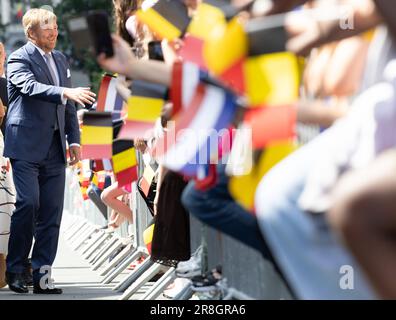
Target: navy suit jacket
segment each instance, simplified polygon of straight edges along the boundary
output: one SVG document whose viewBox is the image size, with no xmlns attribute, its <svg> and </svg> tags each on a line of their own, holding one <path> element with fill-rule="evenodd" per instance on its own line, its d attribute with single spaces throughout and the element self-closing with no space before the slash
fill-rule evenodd
<svg viewBox="0 0 396 320">
<path fill-rule="evenodd" d="M 7 65 L 8 93 L 9 104 L 6 125 L 4 156 L 14 159 L 38 163 L 45 159 L 51 146 L 55 122 L 57 118 L 63 149 L 64 159 L 66 164 L 66 137 L 69 144 L 80 143 L 80 134 L 75 104 L 68 101 L 66 105 L 62 104 L 62 93 L 65 87 L 71 87 L 70 69 L 65 56 L 55 49 L 52 54 L 59 73 L 60 87 L 54 85 L 50 72 L 44 59 L 34 45 L 29 42 L 27 44 L 10 55 Z"/>
</svg>

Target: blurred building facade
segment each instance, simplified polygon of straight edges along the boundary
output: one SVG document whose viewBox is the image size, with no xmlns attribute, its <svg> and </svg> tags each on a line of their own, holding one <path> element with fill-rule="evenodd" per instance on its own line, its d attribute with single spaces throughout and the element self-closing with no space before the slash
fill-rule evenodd
<svg viewBox="0 0 396 320">
<path fill-rule="evenodd" d="M 1 0 L 1 17 L 2 33 L 4 33 L 0 35 L 1 40 L 5 43 L 6 51 L 9 53 L 15 50 L 24 45 L 26 41 L 25 38 L 22 25 L 21 23 L 23 15 L 30 6 L 30 0 L 25 1 L 5 0 Z"/>
</svg>

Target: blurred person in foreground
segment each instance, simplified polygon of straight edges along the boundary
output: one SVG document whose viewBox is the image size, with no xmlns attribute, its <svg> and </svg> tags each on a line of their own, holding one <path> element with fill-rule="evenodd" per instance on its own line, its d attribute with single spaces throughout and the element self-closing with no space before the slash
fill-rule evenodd
<svg viewBox="0 0 396 320">
<path fill-rule="evenodd" d="M 387 130 L 394 125 L 392 102 L 394 89 L 392 85 L 395 76 L 389 68 L 390 73 L 383 85 L 373 87 L 360 96 L 355 103 L 359 108 L 333 127 L 277 165 L 261 182 L 256 193 L 256 207 L 261 231 L 279 265 L 298 298 L 315 299 L 349 299 L 353 298 L 366 299 L 374 298 L 375 295 L 362 276 L 349 253 L 340 244 L 329 229 L 326 219 L 326 214 L 333 204 L 332 190 L 339 177 L 346 171 L 369 162 L 380 152 L 395 146 L 394 135 L 385 140 Z M 393 29 L 390 12 L 383 7 L 390 3 L 378 1 L 374 3 L 365 0 L 365 6 L 357 4 L 353 13 L 356 24 L 353 30 L 341 30 L 339 21 L 311 21 L 303 16 L 289 27 L 290 38 L 288 48 L 297 53 L 304 54 L 313 47 L 360 33 L 368 30 L 385 20 L 392 33 Z M 102 66 L 115 72 L 122 72 L 133 78 L 162 83 L 169 86 L 171 82 L 171 68 L 161 63 L 137 62 L 127 51 L 124 43 L 115 36 L 114 41 L 116 56 L 111 59 L 98 58 Z M 355 266 L 355 290 L 344 290 L 340 285 L 341 278 L 340 269 L 344 265 Z M 382 129 L 376 137 L 372 128 Z M 375 79 L 374 83 L 378 83 L 382 79 Z M 364 128 L 371 129 L 364 133 Z M 386 115 L 387 111 L 392 117 Z M 357 159 L 362 159 L 358 164 Z"/>
</svg>

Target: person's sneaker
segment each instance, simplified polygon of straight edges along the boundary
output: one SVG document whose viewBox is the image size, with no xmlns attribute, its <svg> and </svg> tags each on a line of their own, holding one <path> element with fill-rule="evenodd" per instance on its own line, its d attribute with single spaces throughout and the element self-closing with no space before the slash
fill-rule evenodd
<svg viewBox="0 0 396 320">
<path fill-rule="evenodd" d="M 191 279 L 192 281 L 192 287 L 191 285 L 192 290 L 199 292 L 208 291 L 214 291 L 218 290 L 217 284 L 221 279 L 222 281 L 222 270 L 221 266 L 217 266 L 216 268 L 208 272 L 204 275 L 202 275 L 196 276 Z"/>
<path fill-rule="evenodd" d="M 191 281 L 187 279 L 183 278 L 176 278 L 174 282 L 163 292 L 163 296 L 169 299 L 173 299 L 175 297 L 184 289 L 189 285 L 191 284 Z"/>
<path fill-rule="evenodd" d="M 113 226 L 108 226 L 105 230 L 104 228 L 104 232 L 107 233 L 114 233 L 118 227 L 117 225 L 117 227 Z"/>
<path fill-rule="evenodd" d="M 210 291 L 217 290 L 216 283 L 220 280 L 209 276 L 197 276 L 193 278 L 192 279 L 192 283 L 191 287 L 193 291 L 200 292 Z"/>
<path fill-rule="evenodd" d="M 197 293 L 194 293 L 189 300 L 200 300 L 200 299 Z"/>
<path fill-rule="evenodd" d="M 175 271 L 176 276 L 182 278 L 194 278 L 192 277 L 201 275 L 202 267 L 202 247 L 199 247 L 197 250 L 191 257 L 188 261 L 183 261 L 179 262 Z"/>
<path fill-rule="evenodd" d="M 211 290 L 213 291 L 199 292 L 195 292 L 189 300 L 221 300 L 221 296 L 220 292 L 216 290 Z"/>
</svg>

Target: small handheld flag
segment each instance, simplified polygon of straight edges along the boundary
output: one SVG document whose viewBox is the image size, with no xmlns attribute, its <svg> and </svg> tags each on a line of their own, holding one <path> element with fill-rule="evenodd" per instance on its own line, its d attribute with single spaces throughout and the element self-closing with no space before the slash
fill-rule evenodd
<svg viewBox="0 0 396 320">
<path fill-rule="evenodd" d="M 166 92 L 166 87 L 160 85 L 138 80 L 134 80 L 132 86 L 132 95 L 128 101 L 128 107 L 127 118 L 118 136 L 119 139 L 132 139 L 140 137 L 144 137 L 148 130 L 152 129 L 158 117 L 160 117 L 161 111 L 165 101 L 164 100 Z"/>
<path fill-rule="evenodd" d="M 125 77 L 114 77 L 107 74 L 103 76 L 100 87 L 98 95 L 96 111 L 101 112 L 112 112 L 112 119 L 116 120 L 121 118 L 122 109 L 124 104 L 122 96 L 118 93 L 116 88 L 118 81 L 123 80 L 121 79 Z"/>
<path fill-rule="evenodd" d="M 188 15 L 187 7 L 181 1 L 169 0 L 160 0 L 153 5 L 152 7 L 138 10 L 136 15 L 138 19 L 149 27 L 156 35 L 162 39 L 166 39 L 170 41 L 174 40 L 182 36 L 182 35 L 186 30 L 190 22 L 190 19 Z"/>
<path fill-rule="evenodd" d="M 112 154 L 112 143 L 113 137 L 112 118 L 110 112 L 86 112 L 83 116 L 83 125 L 81 137 L 82 149 L 82 159 L 94 159 L 111 158 Z"/>
<path fill-rule="evenodd" d="M 126 140 L 115 140 L 113 143 L 113 157 L 112 157 L 114 172 L 115 173 L 119 188 L 127 185 L 137 180 L 138 176 L 137 160 L 136 156 L 136 152 L 132 141 Z"/>
</svg>

